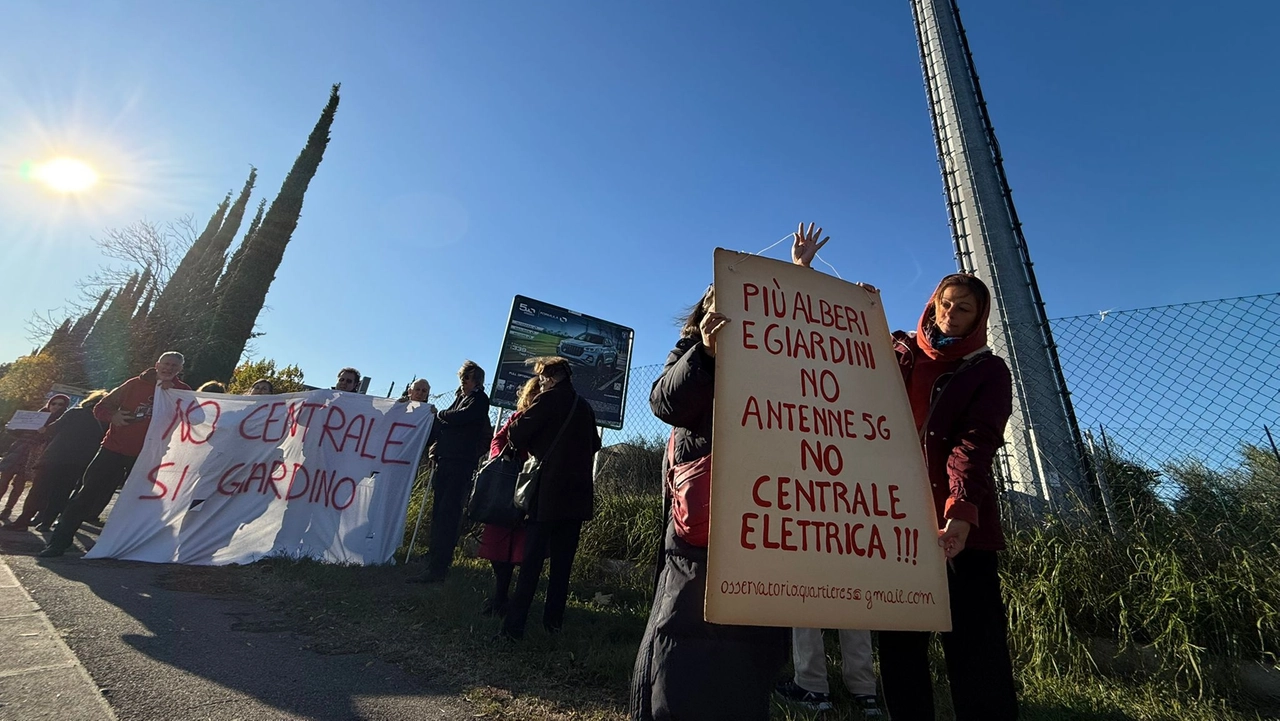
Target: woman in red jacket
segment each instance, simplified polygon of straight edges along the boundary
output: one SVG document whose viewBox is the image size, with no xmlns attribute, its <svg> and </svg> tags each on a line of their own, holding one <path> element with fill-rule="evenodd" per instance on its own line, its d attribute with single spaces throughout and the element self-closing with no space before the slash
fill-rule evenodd
<svg viewBox="0 0 1280 721">
<path fill-rule="evenodd" d="M 484 615 L 505 616 L 509 605 L 509 593 L 515 567 L 523 561 L 526 532 L 523 523 L 513 527 L 485 523 L 477 556 L 491 561 L 495 579 L 495 593 L 484 602 L 481 611 Z M 501 454 L 508 444 L 508 430 L 513 422 L 530 406 L 540 393 L 539 377 L 535 376 L 528 380 L 518 393 L 515 412 L 506 419 L 491 441 L 489 457 L 494 458 Z M 514 455 L 522 463 L 527 456 L 527 452 L 519 452 Z"/>
<path fill-rule="evenodd" d="M 1017 718 L 1017 702 L 1007 642 L 1007 626 L 998 573 L 997 552 L 1005 547 L 992 468 L 995 451 L 1001 445 L 1012 402 L 1011 376 L 1005 362 L 986 346 L 991 294 L 984 283 L 972 275 L 955 274 L 944 277 L 926 306 L 915 333 L 894 333 L 895 349 L 922 443 L 939 526 L 939 542 L 946 554 L 953 631 L 941 634 L 956 720 L 1000 721 Z M 879 645 L 882 686 L 891 719 L 899 721 L 934 718 L 932 686 L 927 656 L 929 632 L 880 632 Z"/>
</svg>

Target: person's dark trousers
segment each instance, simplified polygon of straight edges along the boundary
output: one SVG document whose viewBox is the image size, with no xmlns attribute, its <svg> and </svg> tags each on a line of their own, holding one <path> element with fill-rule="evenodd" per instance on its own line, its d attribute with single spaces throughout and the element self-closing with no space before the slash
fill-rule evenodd
<svg viewBox="0 0 1280 721">
<path fill-rule="evenodd" d="M 52 524 L 63 512 L 76 486 L 80 484 L 86 468 L 83 464 L 52 464 L 47 467 L 47 482 L 44 492 L 45 497 L 42 502 L 42 507 L 37 507 L 32 511 L 33 516 L 29 517 L 29 521 L 45 525 Z M 28 510 L 24 503 L 23 516 L 27 516 Z"/>
<path fill-rule="evenodd" d="M 116 491 L 120 490 L 127 477 L 127 473 L 126 476 L 121 478 L 115 489 L 108 493 L 99 494 L 96 498 L 96 505 L 85 510 L 84 521 L 90 521 L 101 518 Z"/>
<path fill-rule="evenodd" d="M 20 527 L 28 525 L 36 514 L 47 508 L 54 487 L 62 477 L 72 475 L 78 467 L 74 464 L 42 464 L 37 467 L 31 487 L 23 503 L 20 515 L 14 520 L 14 525 Z M 69 493 L 71 485 L 66 485 Z M 65 506 L 65 497 L 62 502 Z M 82 472 L 84 468 L 78 468 Z"/>
<path fill-rule="evenodd" d="M 477 465 L 476 461 L 468 461 L 464 459 L 442 459 L 437 462 L 437 466 L 432 478 L 433 498 L 431 537 L 427 571 L 429 575 L 440 577 L 446 574 L 453 561 L 454 551 L 458 542 L 465 499 L 470 489 L 473 474 Z"/>
<path fill-rule="evenodd" d="M 491 561 L 495 582 L 494 593 L 488 604 L 492 612 L 501 615 L 505 613 L 509 605 L 510 589 L 515 570 L 515 563 L 496 561 Z"/>
<path fill-rule="evenodd" d="M 80 489 L 70 500 L 46 547 L 60 551 L 70 547 L 78 530 L 85 521 L 96 518 L 99 509 L 104 507 L 115 490 L 128 476 L 136 460 L 136 456 L 128 456 L 104 449 L 100 449 L 85 471 Z"/>
<path fill-rule="evenodd" d="M 8 500 L 0 514 L 7 518 L 26 485 L 26 479 L 21 470 L 0 473 L 0 498 L 3 498 L 6 490 L 9 490 Z"/>
<path fill-rule="evenodd" d="M 544 627 L 553 632 L 561 630 L 567 602 L 571 568 L 581 534 L 582 520 L 543 522 L 530 522 L 527 527 L 526 544 L 516 586 L 503 626 L 503 634 L 512 638 L 522 638 L 530 609 L 545 559 L 550 558 L 549 578 L 543 619 Z"/>
<path fill-rule="evenodd" d="M 947 567 L 953 631 L 940 634 L 946 661 L 948 678 L 957 721 L 1003 721 L 1016 719 L 1018 714 L 1017 699 L 1007 641 L 1006 615 L 1000 592 L 997 555 L 994 551 L 965 550 Z M 929 669 L 928 650 L 931 633 L 880 631 L 879 648 L 881 683 L 890 719 L 894 721 L 934 720 L 933 691 Z"/>
</svg>

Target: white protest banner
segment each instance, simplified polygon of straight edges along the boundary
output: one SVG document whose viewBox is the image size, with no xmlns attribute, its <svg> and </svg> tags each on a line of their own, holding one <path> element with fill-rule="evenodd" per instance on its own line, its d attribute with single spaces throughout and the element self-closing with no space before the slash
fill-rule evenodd
<svg viewBox="0 0 1280 721">
<path fill-rule="evenodd" d="M 274 554 L 368 565 L 388 562 L 400 544 L 411 486 L 434 418 L 426 405 L 327 390 L 269 396 L 235 396 L 157 389 L 145 445 L 120 494 L 98 542 L 86 557 L 212 565 L 250 562 Z"/>
<path fill-rule="evenodd" d="M 6 429 L 11 430 L 38 430 L 45 425 L 49 417 L 49 413 L 45 411 L 32 411 L 20 410 L 15 412 L 14 416 L 6 423 Z"/>
<path fill-rule="evenodd" d="M 937 544 L 937 524 L 919 440 L 878 294 L 818 271 L 757 256 L 717 249 L 714 256 L 716 309 L 731 320 L 717 338 L 714 418 L 712 503 L 705 617 L 714 623 L 849 629 L 950 630 L 950 613 L 944 554 Z"/>
</svg>

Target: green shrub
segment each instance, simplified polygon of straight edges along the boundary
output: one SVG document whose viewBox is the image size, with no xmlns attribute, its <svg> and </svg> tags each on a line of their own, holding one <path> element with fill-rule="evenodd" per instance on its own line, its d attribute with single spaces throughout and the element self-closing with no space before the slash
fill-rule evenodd
<svg viewBox="0 0 1280 721">
<path fill-rule="evenodd" d="M 1045 679 L 1137 674 L 1172 682 L 1193 697 L 1230 697 L 1237 692 L 1237 668 L 1241 663 L 1258 662 L 1275 666 L 1280 649 L 1280 516 L 1274 459 L 1246 448 L 1246 463 L 1238 473 L 1213 472 L 1196 463 L 1167 464 L 1162 474 L 1183 491 L 1177 500 L 1155 513 L 1133 514 L 1117 536 L 1098 525 L 1069 525 L 1053 519 L 1039 527 L 1011 532 L 1002 573 L 1009 613 L 1011 649 L 1025 677 Z"/>
<path fill-rule="evenodd" d="M 655 494 L 614 494 L 597 493 L 594 518 L 584 526 L 578 554 L 587 558 L 620 560 L 643 565 L 652 563 L 664 530 L 662 497 Z"/>
</svg>

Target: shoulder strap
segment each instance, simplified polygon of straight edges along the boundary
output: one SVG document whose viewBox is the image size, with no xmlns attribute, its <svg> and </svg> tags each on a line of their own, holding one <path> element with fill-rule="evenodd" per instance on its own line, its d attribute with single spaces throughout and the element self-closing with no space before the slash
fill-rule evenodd
<svg viewBox="0 0 1280 721">
<path fill-rule="evenodd" d="M 551 452 L 555 447 L 560 439 L 567 426 L 572 419 L 581 396 L 575 394 L 575 397 L 569 413 L 559 429 L 555 437 L 552 442 L 548 447 L 545 455 L 549 456 Z"/>
</svg>

